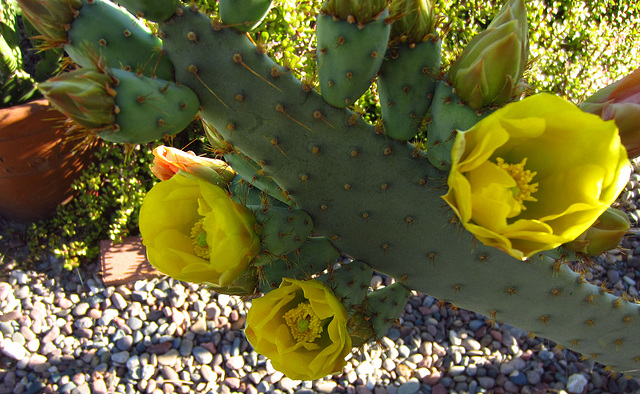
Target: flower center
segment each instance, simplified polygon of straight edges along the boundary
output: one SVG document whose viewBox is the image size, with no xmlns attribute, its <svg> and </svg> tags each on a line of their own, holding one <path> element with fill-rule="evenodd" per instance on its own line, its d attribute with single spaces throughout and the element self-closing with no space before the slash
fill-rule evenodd
<svg viewBox="0 0 640 394">
<path fill-rule="evenodd" d="M 522 211 L 526 209 L 523 202 L 526 201 L 537 201 L 537 199 L 531 196 L 538 190 L 538 183 L 531 183 L 532 179 L 538 173 L 523 169 L 525 168 L 527 158 L 525 158 L 518 164 L 510 164 L 505 162 L 502 158 L 498 157 L 496 160 L 498 166 L 505 171 L 516 181 L 516 186 L 510 189 L 515 199 L 518 203 Z"/>
<path fill-rule="evenodd" d="M 301 303 L 295 308 L 290 310 L 283 315 L 286 323 L 289 327 L 292 335 L 297 342 L 312 342 L 321 335 L 322 331 L 321 321 L 311 307 L 310 303 Z"/>
<path fill-rule="evenodd" d="M 205 259 L 209 259 L 210 249 L 206 241 L 206 232 L 203 226 L 204 217 L 194 224 L 191 230 L 190 239 L 191 237 L 194 252 L 197 256 Z"/>
</svg>

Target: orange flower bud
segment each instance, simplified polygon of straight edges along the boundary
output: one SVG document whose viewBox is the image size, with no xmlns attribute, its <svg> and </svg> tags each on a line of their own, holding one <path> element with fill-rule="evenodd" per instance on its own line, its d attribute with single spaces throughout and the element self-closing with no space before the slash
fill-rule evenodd
<svg viewBox="0 0 640 394">
<path fill-rule="evenodd" d="M 629 158 L 640 156 L 640 69 L 636 69 L 634 72 L 595 93 L 579 106 L 583 111 L 595 114 L 606 120 L 614 120 L 619 129 L 621 140 L 627 151 Z"/>
<path fill-rule="evenodd" d="M 151 172 L 161 180 L 166 180 L 170 178 L 181 170 L 201 179 L 220 186 L 224 186 L 234 178 L 236 174 L 227 163 L 221 160 L 197 156 L 192 151 L 186 152 L 172 147 L 158 146 L 153 151 L 154 157 L 154 161 L 151 167 Z"/>
</svg>

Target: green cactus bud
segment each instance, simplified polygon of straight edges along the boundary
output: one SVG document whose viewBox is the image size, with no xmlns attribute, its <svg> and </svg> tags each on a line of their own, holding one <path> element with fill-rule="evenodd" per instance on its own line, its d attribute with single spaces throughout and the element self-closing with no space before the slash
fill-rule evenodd
<svg viewBox="0 0 640 394">
<path fill-rule="evenodd" d="M 253 260 L 253 264 L 262 271 L 259 281 L 260 291 L 266 293 L 276 288 L 280 285 L 282 278 L 305 279 L 309 279 L 314 273 L 331 267 L 338 257 L 340 253 L 326 237 L 310 237 L 296 250 L 287 254 L 281 258 L 275 258 L 272 256 L 259 255 Z"/>
<path fill-rule="evenodd" d="M 100 65 L 100 69 L 92 68 L 83 68 L 54 77 L 38 85 L 43 95 L 49 99 L 56 108 L 80 125 L 95 131 L 99 137 L 112 142 L 138 144 L 157 140 L 166 135 L 173 135 L 184 129 L 193 119 L 198 111 L 199 103 L 197 98 L 190 88 L 160 79 L 148 77 L 124 70 L 116 69 L 104 69 Z"/>
<path fill-rule="evenodd" d="M 308 237 L 312 234 L 313 224 L 311 217 L 304 211 L 296 208 L 276 206 L 269 206 L 264 205 L 247 205 L 248 208 L 252 210 L 256 218 L 258 224 L 262 247 L 265 252 L 275 256 L 280 256 L 291 252 L 303 244 Z"/>
<path fill-rule="evenodd" d="M 33 0 L 18 0 L 19 5 L 23 12 L 23 16 L 40 32 L 49 45 L 54 46 L 58 46 L 64 44 L 67 40 L 67 33 L 69 26 L 76 16 L 78 11 L 83 5 L 81 0 L 51 0 L 47 1 Z"/>
<path fill-rule="evenodd" d="M 80 125 L 89 128 L 100 128 L 114 124 L 116 120 L 115 107 L 115 92 L 109 87 L 115 85 L 115 81 L 112 76 L 94 69 L 80 69 L 61 74 L 42 83 L 38 84 L 38 88 L 53 106 Z"/>
<path fill-rule="evenodd" d="M 199 99 L 189 87 L 158 78 L 152 78 L 125 70 L 112 68 L 107 70 L 116 79 L 116 85 L 112 87 L 116 93 L 116 123 L 113 128 L 108 128 L 98 133 L 100 137 L 108 141 L 122 143 L 138 144 L 154 141 L 164 137 L 174 135 L 183 130 L 195 117 L 199 109 Z"/>
<path fill-rule="evenodd" d="M 627 214 L 619 210 L 612 208 L 608 208 L 596 221 L 593 225 L 575 240 L 564 245 L 569 250 L 574 252 L 581 253 L 591 256 L 596 256 L 617 247 L 623 237 L 629 229 L 631 225 Z"/>
<path fill-rule="evenodd" d="M 322 13 L 331 15 L 338 19 L 346 20 L 352 23 L 358 22 L 356 23 L 363 25 L 371 21 L 377 19 L 380 14 L 385 8 L 387 4 L 387 0 L 326 0 L 323 4 L 321 8 Z"/>
<path fill-rule="evenodd" d="M 354 103 L 361 96 L 366 92 L 381 67 L 388 44 L 391 26 L 385 18 L 389 15 L 389 11 L 385 8 L 379 18 L 365 25 L 353 23 L 349 20 L 341 20 L 327 14 L 318 16 L 316 28 L 317 38 L 317 63 L 319 84 L 322 95 L 327 102 L 336 107 L 343 108 Z"/>
<path fill-rule="evenodd" d="M 225 159 L 243 179 L 247 183 L 263 191 L 270 196 L 286 204 L 289 204 L 289 200 L 287 196 L 276 182 L 271 177 L 264 174 L 264 171 L 261 166 L 250 158 L 240 152 L 234 152 L 223 155 Z"/>
<path fill-rule="evenodd" d="M 495 16 L 487 28 L 493 28 L 509 22 L 512 20 L 518 20 L 521 28 L 521 33 L 523 37 L 528 36 L 527 11 L 523 0 L 511 0 L 506 3 L 503 6 Z"/>
<path fill-rule="evenodd" d="M 430 0 L 393 0 L 390 5 L 390 10 L 391 18 L 398 18 L 393 23 L 391 27 L 391 39 L 403 42 L 417 43 L 427 40 L 429 36 L 434 35 L 435 31 L 435 14 L 433 5 Z"/>
<path fill-rule="evenodd" d="M 528 60 L 529 51 L 528 50 L 529 46 L 528 42 L 529 30 L 527 19 L 527 11 L 525 5 L 524 0 L 511 0 L 502 7 L 488 26 L 487 29 L 498 27 L 513 20 L 517 20 L 520 27 L 520 34 L 519 36 L 523 43 L 525 48 L 521 53 L 521 65 L 524 67 Z"/>
<path fill-rule="evenodd" d="M 396 283 L 376 290 L 368 294 L 362 304 L 350 318 L 348 324 L 349 331 L 355 346 L 365 343 L 374 338 L 379 338 L 383 336 L 391 326 L 401 315 L 410 296 L 410 290 L 400 283 Z"/>
<path fill-rule="evenodd" d="M 345 307 L 350 318 L 353 315 L 362 303 L 367 295 L 372 276 L 372 271 L 370 267 L 363 262 L 355 260 L 343 266 L 336 270 L 331 269 L 328 273 L 318 277 L 317 279 L 326 283 Z"/>
<path fill-rule="evenodd" d="M 473 38 L 462 53 L 451 66 L 449 70 L 449 77 L 459 97 L 463 99 L 472 109 L 479 109 L 488 105 L 503 105 L 510 101 L 514 95 L 518 94 L 518 83 L 523 73 L 528 56 L 528 28 L 526 22 L 526 11 L 522 0 L 513 0 L 504 6 L 486 30 L 480 33 Z"/>
</svg>

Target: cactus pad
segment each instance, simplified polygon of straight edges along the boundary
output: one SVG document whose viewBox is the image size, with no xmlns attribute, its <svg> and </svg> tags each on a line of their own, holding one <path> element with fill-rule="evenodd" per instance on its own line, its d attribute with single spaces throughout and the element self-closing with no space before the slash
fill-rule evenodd
<svg viewBox="0 0 640 394">
<path fill-rule="evenodd" d="M 267 14 L 271 6 L 272 0 L 219 0 L 219 10 L 222 23 L 226 26 L 232 27 L 240 31 L 247 32 L 253 30 L 260 24 Z"/>
<path fill-rule="evenodd" d="M 321 92 L 327 102 L 337 107 L 344 108 L 354 103 L 369 87 L 376 76 L 381 65 L 385 54 L 390 32 L 390 25 L 383 19 L 389 15 L 386 9 L 377 19 L 361 27 L 357 24 L 342 20 L 336 20 L 330 15 L 319 15 L 317 22 L 317 65 Z"/>
<path fill-rule="evenodd" d="M 393 139 L 404 140 L 410 140 L 417 134 L 430 107 L 440 68 L 440 50 L 441 40 L 434 42 L 430 40 L 414 44 L 400 44 L 395 48 L 390 48 L 381 68 L 377 83 L 386 135 Z"/>
<path fill-rule="evenodd" d="M 166 135 L 174 135 L 184 129 L 194 118 L 198 111 L 199 105 L 197 97 L 190 88 L 160 79 L 155 79 L 118 69 L 109 70 L 117 80 L 117 85 L 113 87 L 116 93 L 116 129 L 110 128 L 97 134 L 102 138 L 111 142 L 136 144 L 149 142 L 162 138 Z"/>
<path fill-rule="evenodd" d="M 73 61 L 84 67 L 92 67 L 97 60 L 111 68 L 120 68 L 168 80 L 173 80 L 173 67 L 170 61 L 163 55 L 162 42 L 158 37 L 154 35 L 132 15 L 110 2 L 102 0 L 84 1 L 78 15 L 71 25 L 68 35 L 69 43 L 63 47 Z"/>
<path fill-rule="evenodd" d="M 563 262 L 544 257 L 519 261 L 496 249 L 481 245 L 455 224 L 454 214 L 444 206 L 442 199 L 446 175 L 434 167 L 409 144 L 389 139 L 351 113 L 331 107 L 318 95 L 303 89 L 301 83 L 288 74 L 277 74 L 270 71 L 279 68 L 244 37 L 227 29 L 214 30 L 205 16 L 187 10 L 162 25 L 167 53 L 176 66 L 177 79 L 195 90 L 202 105 L 201 115 L 211 122 L 229 142 L 257 161 L 264 163 L 262 167 L 289 195 L 296 207 L 305 210 L 313 220 L 316 231 L 325 236 L 338 248 L 379 271 L 397 278 L 403 285 L 548 338 L 622 372 L 637 375 L 640 363 L 640 337 L 634 334 L 640 329 L 639 306 L 601 291 L 599 287 L 584 283 Z M 461 125 L 440 126 L 443 135 L 449 127 L 467 128 Z"/>
</svg>

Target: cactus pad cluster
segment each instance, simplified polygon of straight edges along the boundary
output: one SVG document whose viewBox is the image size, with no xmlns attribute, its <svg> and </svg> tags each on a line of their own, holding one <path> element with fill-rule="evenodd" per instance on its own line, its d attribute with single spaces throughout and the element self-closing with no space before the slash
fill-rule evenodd
<svg viewBox="0 0 640 394">
<path fill-rule="evenodd" d="M 411 290 L 421 291 L 453 305 L 481 313 L 491 320 L 505 322 L 568 347 L 619 372 L 640 376 L 640 307 L 632 300 L 617 297 L 589 283 L 566 265 L 573 258 L 585 258 L 557 246 L 523 261 L 474 239 L 444 202 L 455 137 L 519 96 L 522 73 L 527 59 L 527 30 L 524 0 L 509 0 L 485 33 L 480 33 L 450 71 L 440 67 L 440 39 L 429 0 L 395 0 L 391 2 L 327 0 L 317 17 L 317 61 L 319 92 L 295 78 L 291 71 L 274 61 L 244 33 L 258 26 L 271 5 L 268 1 L 220 1 L 220 21 L 172 1 L 121 1 L 131 14 L 106 0 L 84 1 L 74 14 L 64 47 L 75 62 L 87 69 L 105 70 L 123 83 L 111 85 L 116 102 L 115 128 L 103 137 L 120 142 L 139 143 L 177 132 L 197 114 L 211 126 L 210 141 L 238 175 L 226 187 L 233 200 L 248 207 L 255 216 L 262 248 L 243 275 L 243 294 L 271 293 L 285 279 L 321 281 L 347 310 L 347 328 L 354 347 L 383 335 L 402 311 Z M 377 80 L 383 123 L 373 126 L 348 108 Z M 368 288 L 373 270 L 395 277 L 396 284 L 374 291 Z M 156 35 L 146 31 L 133 14 L 158 22 Z M 426 150 L 411 142 L 420 131 L 427 134 Z M 342 252 L 355 260 L 338 268 L 333 264 Z M 54 8 L 79 2 L 49 1 Z M 124 115 L 131 108 L 136 115 Z"/>
</svg>

